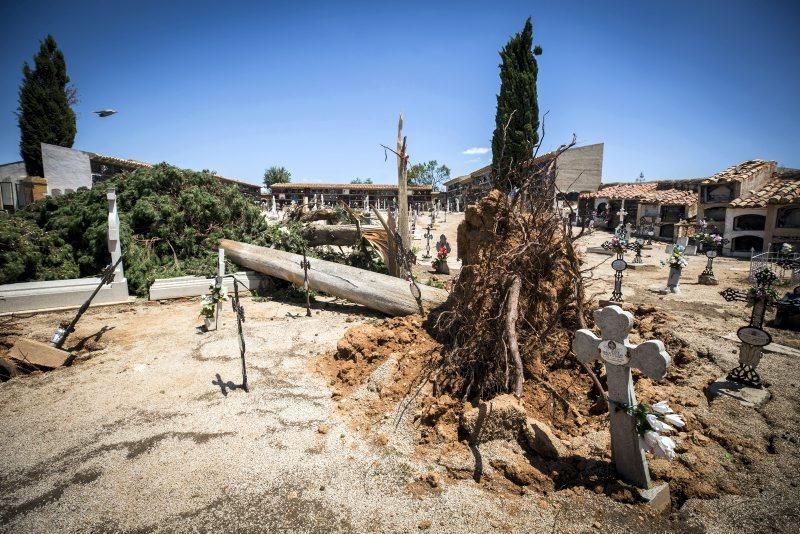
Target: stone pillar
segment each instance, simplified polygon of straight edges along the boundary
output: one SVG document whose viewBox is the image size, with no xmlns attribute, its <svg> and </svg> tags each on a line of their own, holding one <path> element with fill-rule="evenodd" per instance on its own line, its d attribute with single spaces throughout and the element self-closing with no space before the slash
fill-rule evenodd
<svg viewBox="0 0 800 534">
<path fill-rule="evenodd" d="M 29 183 L 31 187 L 32 195 L 32 201 L 39 200 L 43 198 L 47 195 L 47 180 L 42 177 L 28 177 L 22 181 Z"/>
<path fill-rule="evenodd" d="M 119 230 L 120 224 L 115 189 L 110 187 L 107 191 L 108 209 L 109 209 L 108 220 L 108 249 L 111 255 L 111 263 L 114 264 L 120 257 L 122 253 Z M 120 282 L 124 280 L 123 262 L 121 262 L 117 265 L 113 282 Z"/>
</svg>

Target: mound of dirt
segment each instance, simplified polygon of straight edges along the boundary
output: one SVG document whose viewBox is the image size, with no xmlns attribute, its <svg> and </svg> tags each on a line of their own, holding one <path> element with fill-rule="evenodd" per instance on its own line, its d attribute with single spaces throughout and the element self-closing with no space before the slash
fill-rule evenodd
<svg viewBox="0 0 800 534">
<path fill-rule="evenodd" d="M 596 404 L 592 380 L 579 366 L 555 365 L 548 372 L 546 381 L 526 379 L 520 403 L 527 415 L 544 424 L 563 449 L 556 459 L 543 457 L 524 439 L 498 439 L 475 445 L 470 443 L 470 435 L 460 423 L 466 411 L 474 410 L 476 405 L 433 390 L 431 377 L 441 363 L 442 346 L 426 331 L 419 316 L 376 321 L 349 329 L 340 341 L 336 353 L 321 357 L 316 363 L 317 370 L 329 379 L 343 419 L 384 446 L 404 423 L 413 430 L 412 453 L 439 466 L 441 477 L 456 479 L 471 478 L 493 488 L 514 493 L 564 491 L 580 487 L 625 502 L 634 502 L 633 494 L 620 483 L 611 463 L 607 413 Z M 678 457 L 673 461 L 650 459 L 652 478 L 670 483 L 675 504 L 679 505 L 689 497 L 712 498 L 724 494 L 748 493 L 744 467 L 755 461 L 763 448 L 762 429 L 743 428 L 730 432 L 731 423 L 712 412 L 702 392 L 702 385 L 720 373 L 714 364 L 691 350 L 685 341 L 674 335 L 677 319 L 655 308 L 625 305 L 636 316 L 631 341 L 636 342 L 657 338 L 663 340 L 674 361 L 664 382 L 657 383 L 634 372 L 638 399 L 652 404 L 664 399 L 687 420 L 686 430 L 676 435 Z M 734 412 L 743 408 L 732 402 L 724 408 Z"/>
</svg>

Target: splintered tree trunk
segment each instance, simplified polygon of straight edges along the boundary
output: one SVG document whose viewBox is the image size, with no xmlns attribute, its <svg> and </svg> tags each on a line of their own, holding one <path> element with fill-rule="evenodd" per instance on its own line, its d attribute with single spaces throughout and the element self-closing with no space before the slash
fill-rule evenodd
<svg viewBox="0 0 800 534">
<path fill-rule="evenodd" d="M 419 305 L 411 293 L 408 282 L 394 277 L 327 261 L 311 258 L 308 270 L 308 279 L 309 287 L 356 303 L 392 316 L 399 316 L 419 313 Z M 219 247 L 224 248 L 228 257 L 238 265 L 270 276 L 274 276 L 298 285 L 303 285 L 304 272 L 301 266 L 302 256 L 287 252 L 224 239 L 220 241 Z M 441 305 L 449 294 L 444 290 L 420 285 L 422 306 L 428 309 Z"/>
<path fill-rule="evenodd" d="M 521 283 L 521 278 L 517 275 L 513 279 L 509 292 L 507 303 L 506 334 L 508 345 L 513 357 L 515 366 L 514 394 L 521 397 L 523 390 L 523 365 L 519 350 L 518 340 L 516 328 L 516 324 L 518 317 L 518 312 Z"/>
<path fill-rule="evenodd" d="M 403 117 L 401 113 L 398 124 L 397 148 L 398 174 L 398 221 L 399 233 L 402 240 L 404 249 L 409 250 L 411 245 L 409 231 L 408 206 L 407 183 L 407 172 L 406 139 L 402 136 L 403 122 Z"/>
</svg>

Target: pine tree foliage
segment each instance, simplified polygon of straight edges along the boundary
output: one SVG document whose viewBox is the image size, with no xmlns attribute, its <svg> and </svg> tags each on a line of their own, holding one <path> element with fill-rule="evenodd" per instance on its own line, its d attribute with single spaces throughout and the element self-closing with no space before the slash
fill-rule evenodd
<svg viewBox="0 0 800 534">
<path fill-rule="evenodd" d="M 28 176 L 43 176 L 41 149 L 41 142 L 66 147 L 72 147 L 76 133 L 76 116 L 70 105 L 75 93 L 69 85 L 70 80 L 67 74 L 65 58 L 53 37 L 49 34 L 40 44 L 39 52 L 33 58 L 33 68 L 26 62 L 23 67 L 23 79 L 19 89 L 19 103 L 17 113 L 18 123 L 20 130 L 20 153 L 25 163 Z"/>
<path fill-rule="evenodd" d="M 497 97 L 496 126 L 492 141 L 492 151 L 493 155 L 492 168 L 494 185 L 499 188 L 505 190 L 518 186 L 509 175 L 510 171 L 514 166 L 531 158 L 538 141 L 539 113 L 536 83 L 539 69 L 534 55 L 541 55 L 541 47 L 532 48 L 533 30 L 531 21 L 529 17 L 522 32 L 515 35 L 500 52 L 501 61 L 500 68 L 501 87 Z"/>
<path fill-rule="evenodd" d="M 144 297 L 154 279 L 183 275 L 214 276 L 217 269 L 217 246 L 220 239 L 226 238 L 300 253 L 305 244 L 297 228 L 267 224 L 259 208 L 232 186 L 223 184 L 210 172 L 194 172 L 161 164 L 149 169 L 141 169 L 117 176 L 105 183 L 56 198 L 48 197 L 0 220 L 0 284 L 39 280 L 49 280 L 97 275 L 110 260 L 107 244 L 107 187 L 116 186 L 125 272 L 131 292 Z"/>
<path fill-rule="evenodd" d="M 263 183 L 265 187 L 270 187 L 274 184 L 279 183 L 291 183 L 291 172 L 284 167 L 280 166 L 272 166 L 265 171 L 263 179 Z"/>
</svg>

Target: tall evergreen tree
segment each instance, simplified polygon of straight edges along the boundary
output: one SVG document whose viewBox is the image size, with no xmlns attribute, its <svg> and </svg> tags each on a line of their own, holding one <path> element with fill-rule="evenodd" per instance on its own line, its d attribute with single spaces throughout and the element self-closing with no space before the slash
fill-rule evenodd
<svg viewBox="0 0 800 534">
<path fill-rule="evenodd" d="M 23 66 L 23 79 L 19 89 L 19 103 L 17 115 L 20 132 L 20 154 L 25 163 L 28 175 L 43 176 L 40 142 L 61 146 L 72 147 L 76 133 L 76 116 L 71 107 L 75 96 L 74 90 L 68 85 L 70 81 L 66 71 L 66 64 L 64 56 L 53 37 L 49 34 L 40 44 L 39 52 L 33 58 L 33 69 L 26 61 Z"/>
<path fill-rule="evenodd" d="M 509 169 L 514 165 L 530 158 L 538 141 L 539 115 L 536 86 L 538 71 L 535 55 L 540 55 L 542 51 L 539 45 L 532 49 L 533 32 L 531 19 L 527 18 L 523 31 L 512 37 L 500 52 L 501 61 L 500 68 L 501 87 L 497 97 L 496 126 L 492 140 L 492 166 L 494 185 L 502 189 L 508 189 L 517 185 L 509 175 Z"/>
</svg>

